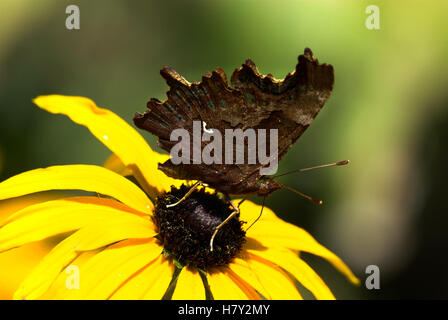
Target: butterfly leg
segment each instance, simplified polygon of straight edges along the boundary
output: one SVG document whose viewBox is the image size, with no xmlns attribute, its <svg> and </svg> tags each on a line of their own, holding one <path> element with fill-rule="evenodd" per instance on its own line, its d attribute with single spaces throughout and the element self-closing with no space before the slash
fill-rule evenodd
<svg viewBox="0 0 448 320">
<path fill-rule="evenodd" d="M 191 195 L 191 193 L 199 187 L 202 186 L 208 186 L 208 185 L 199 181 L 197 182 L 196 182 L 184 196 L 179 200 L 175 203 L 166 205 L 167 208 L 170 208 L 178 205 Z"/>
<path fill-rule="evenodd" d="M 210 241 L 210 251 L 213 251 L 213 243 L 216 236 L 219 230 L 234 217 L 238 214 L 240 213 L 239 206 L 242 202 L 242 201 L 237 205 L 234 204 L 232 200 L 228 199 L 228 200 L 234 211 L 219 225 L 216 227 Z"/>
<path fill-rule="evenodd" d="M 253 223 L 252 221 L 252 224 L 244 231 L 246 232 L 259 220 L 262 215 L 265 203 L 266 197 L 265 195 L 263 198 L 262 207 L 259 215 Z"/>
</svg>

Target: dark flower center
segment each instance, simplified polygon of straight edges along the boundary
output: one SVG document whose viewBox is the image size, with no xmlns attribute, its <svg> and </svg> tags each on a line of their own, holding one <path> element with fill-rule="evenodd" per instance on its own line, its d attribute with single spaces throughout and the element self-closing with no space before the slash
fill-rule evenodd
<svg viewBox="0 0 448 320">
<path fill-rule="evenodd" d="M 186 194 L 190 187 L 183 185 L 179 189 L 172 186 L 170 192 L 161 194 L 157 199 L 153 218 L 158 230 L 158 238 L 166 252 L 182 264 L 206 270 L 210 268 L 229 264 L 241 249 L 245 241 L 245 233 L 242 229 L 242 222 L 236 217 L 224 225 L 219 231 L 214 241 L 213 251 L 210 251 L 210 240 L 216 227 L 231 214 L 232 210 L 228 203 L 222 200 L 215 194 L 206 193 L 203 189 L 195 191 L 179 204 L 168 209 L 165 205 L 174 203 L 180 199 Z"/>
</svg>

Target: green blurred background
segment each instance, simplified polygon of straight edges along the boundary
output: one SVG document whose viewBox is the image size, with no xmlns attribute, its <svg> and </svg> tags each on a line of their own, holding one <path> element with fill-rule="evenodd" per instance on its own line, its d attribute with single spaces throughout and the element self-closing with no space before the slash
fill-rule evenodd
<svg viewBox="0 0 448 320">
<path fill-rule="evenodd" d="M 44 94 L 82 95 L 93 99 L 99 106 L 109 108 L 131 123 L 134 112 L 144 111 L 151 96 L 164 100 L 167 87 L 158 72 L 163 65 L 170 65 L 190 81 L 200 80 L 201 75 L 220 66 L 229 74 L 248 58 L 253 59 L 262 73 L 271 73 L 279 79 L 292 70 L 304 48 L 310 47 L 319 61 L 332 64 L 335 69 L 335 89 L 318 118 L 280 163 L 279 172 L 345 159 L 351 159 L 350 166 L 319 170 L 283 177 L 281 182 L 324 200 L 324 206 L 317 206 L 285 190 L 277 191 L 266 202 L 279 216 L 308 230 L 322 243 L 343 258 L 362 280 L 363 286 L 353 287 L 326 262 L 309 256 L 305 257 L 319 272 L 338 298 L 382 299 L 401 298 L 448 298 L 448 212 L 445 197 L 448 154 L 445 147 L 448 140 L 448 63 L 448 1 L 333 1 L 241 1 L 150 1 L 0 0 L 0 180 L 30 169 L 53 165 L 82 163 L 101 164 L 111 153 L 86 130 L 62 116 L 54 116 L 39 109 L 30 102 L 33 97 Z M 381 290 L 367 290 L 364 285 L 366 266 L 374 264 L 381 269 Z M 71 3 L 80 7 L 81 30 L 67 30 L 65 9 Z M 365 7 L 375 3 L 380 9 L 380 30 L 367 30 Z M 156 139 L 143 131 L 143 134 L 154 148 Z"/>
</svg>

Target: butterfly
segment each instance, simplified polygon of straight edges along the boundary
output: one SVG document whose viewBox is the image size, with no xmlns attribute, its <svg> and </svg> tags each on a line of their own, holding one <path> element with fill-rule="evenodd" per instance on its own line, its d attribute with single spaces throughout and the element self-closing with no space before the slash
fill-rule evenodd
<svg viewBox="0 0 448 320">
<path fill-rule="evenodd" d="M 168 152 L 177 143 L 169 138 L 171 134 L 176 128 L 183 128 L 193 135 L 193 121 L 202 121 L 204 131 L 211 130 L 205 127 L 213 128 L 223 132 L 227 129 L 278 129 L 278 143 L 277 162 L 284 155 L 311 124 L 331 94 L 334 83 L 334 68 L 328 64 L 320 64 L 310 49 L 306 48 L 303 54 L 298 56 L 298 63 L 294 71 L 281 80 L 275 79 L 272 74 L 264 75 L 260 74 L 254 62 L 249 59 L 232 74 L 229 85 L 224 71 L 219 67 L 203 76 L 201 82 L 190 83 L 170 67 L 163 67 L 160 73 L 169 86 L 168 99 L 163 102 L 153 98 L 147 104 L 148 109 L 142 114 L 137 112 L 133 119 L 136 126 L 158 136 L 158 145 Z M 200 181 L 225 194 L 241 195 L 252 194 L 265 196 L 285 186 L 260 173 L 260 168 L 266 166 L 266 163 L 248 163 L 230 164 L 224 163 L 200 164 L 186 163 L 174 164 L 169 160 L 159 165 L 159 169 L 172 178 Z M 257 146 L 244 139 L 245 155 L 253 151 Z M 205 148 L 205 142 L 201 142 L 201 148 Z"/>
</svg>

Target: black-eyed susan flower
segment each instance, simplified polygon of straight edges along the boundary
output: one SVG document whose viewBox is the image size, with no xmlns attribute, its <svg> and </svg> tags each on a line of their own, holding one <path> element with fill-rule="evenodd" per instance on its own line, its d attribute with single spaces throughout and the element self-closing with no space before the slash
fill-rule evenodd
<svg viewBox="0 0 448 320">
<path fill-rule="evenodd" d="M 56 166 L 25 172 L 0 183 L 0 200 L 48 190 L 83 190 L 94 194 L 85 196 L 70 197 L 33 204 L 16 212 L 3 222 L 0 229 L 0 252 L 60 234 L 66 235 L 65 239 L 55 246 L 23 282 L 13 296 L 17 299 L 159 299 L 163 298 L 182 299 L 302 299 L 295 282 L 300 283 L 319 299 L 333 299 L 333 294 L 316 272 L 300 257 L 299 252 L 306 252 L 322 257 L 331 263 L 354 283 L 359 281 L 341 260 L 302 229 L 279 219 L 272 210 L 265 208 L 259 221 L 245 233 L 243 226 L 244 222 L 253 222 L 259 214 L 261 207 L 249 201 L 242 202 L 239 219 L 225 225 L 215 240 L 215 251 L 209 252 L 210 233 L 229 213 L 229 207 L 214 192 L 196 191 L 178 206 L 166 208 L 167 201 L 181 197 L 188 189 L 186 181 L 174 180 L 157 170 L 157 164 L 168 159 L 169 155 L 162 155 L 152 151 L 144 139 L 127 123 L 109 110 L 98 107 L 88 98 L 52 95 L 38 97 L 33 101 L 40 107 L 50 112 L 66 114 L 75 122 L 85 126 L 114 153 L 104 167 L 92 165 L 74 165 Z M 71 270 L 76 270 L 77 281 L 72 285 Z"/>
</svg>

